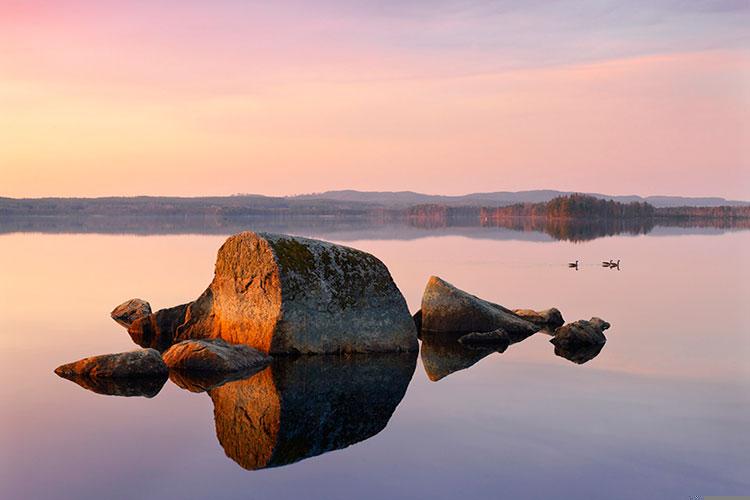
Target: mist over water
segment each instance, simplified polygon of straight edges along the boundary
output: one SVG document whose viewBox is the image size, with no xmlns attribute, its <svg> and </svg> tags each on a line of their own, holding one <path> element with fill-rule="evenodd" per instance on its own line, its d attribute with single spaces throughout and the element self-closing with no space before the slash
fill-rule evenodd
<svg viewBox="0 0 750 500">
<path fill-rule="evenodd" d="M 438 227 L 322 222 L 317 225 L 272 221 L 244 221 L 199 229 L 161 222 L 155 231 L 133 223 L 131 231 L 102 223 L 98 228 L 4 226 L 0 241 L 0 336 L 0 365 L 5 383 L 0 386 L 0 498 L 230 498 L 241 496 L 288 498 L 315 495 L 327 498 L 440 498 L 551 497 L 676 498 L 711 494 L 740 495 L 749 491 L 750 345 L 747 300 L 750 295 L 750 232 L 735 228 L 658 226 L 633 230 L 515 227 Z M 125 330 L 109 318 L 109 310 L 126 299 L 139 296 L 159 308 L 194 300 L 211 280 L 216 252 L 228 234 L 244 229 L 274 230 L 327 239 L 373 253 L 385 263 L 414 313 L 429 275 L 437 275 L 471 293 L 511 308 L 559 308 L 567 321 L 600 316 L 612 324 L 601 352 L 557 355 L 548 335 L 537 333 L 500 353 L 431 346 L 417 358 L 357 364 L 356 359 L 315 366 L 304 363 L 274 366 L 243 381 L 232 381 L 207 393 L 192 393 L 169 380 L 153 398 L 99 395 L 53 375 L 54 367 L 84 356 L 135 349 Z M 279 416 L 268 432 L 253 438 L 241 425 L 260 409 Z M 620 270 L 601 267 L 601 260 L 621 259 Z M 330 387 L 343 376 L 348 381 L 335 391 Z M 579 259 L 578 271 L 566 266 Z"/>
</svg>

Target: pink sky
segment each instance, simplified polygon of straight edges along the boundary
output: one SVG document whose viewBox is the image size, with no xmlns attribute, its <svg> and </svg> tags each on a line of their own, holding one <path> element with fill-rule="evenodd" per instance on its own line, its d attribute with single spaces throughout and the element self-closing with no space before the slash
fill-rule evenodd
<svg viewBox="0 0 750 500">
<path fill-rule="evenodd" d="M 607 6 L 595 1 L 466 1 L 450 0 L 278 2 L 200 1 L 10 1 L 0 1 L 0 196 L 196 195 L 246 193 L 289 194 L 347 188 L 457 194 L 465 192 L 546 188 L 626 194 L 714 195 L 750 200 L 750 8 L 743 1 L 636 1 Z"/>
</svg>

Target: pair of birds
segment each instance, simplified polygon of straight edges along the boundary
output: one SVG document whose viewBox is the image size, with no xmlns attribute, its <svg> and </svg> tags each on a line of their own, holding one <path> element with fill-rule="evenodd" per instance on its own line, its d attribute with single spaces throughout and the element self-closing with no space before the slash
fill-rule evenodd
<svg viewBox="0 0 750 500">
<path fill-rule="evenodd" d="M 617 268 L 619 269 L 620 262 L 619 258 L 616 262 L 613 260 L 606 261 L 602 261 L 602 266 L 604 267 Z M 576 261 L 572 263 L 568 263 L 569 268 L 574 268 L 578 269 L 579 263 L 578 259 Z"/>
</svg>

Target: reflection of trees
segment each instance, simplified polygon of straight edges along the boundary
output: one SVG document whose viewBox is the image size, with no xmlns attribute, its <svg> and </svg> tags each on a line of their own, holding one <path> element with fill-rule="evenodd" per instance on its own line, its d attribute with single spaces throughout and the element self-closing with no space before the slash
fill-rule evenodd
<svg viewBox="0 0 750 500">
<path fill-rule="evenodd" d="M 639 219 L 609 219 L 597 220 L 575 219 L 566 219 L 542 217 L 506 217 L 483 220 L 482 225 L 486 227 L 498 227 L 520 231 L 532 231 L 543 232 L 558 240 L 571 241 L 575 242 L 591 240 L 596 238 L 621 234 L 641 235 L 649 233 L 655 225 L 653 218 Z"/>
</svg>

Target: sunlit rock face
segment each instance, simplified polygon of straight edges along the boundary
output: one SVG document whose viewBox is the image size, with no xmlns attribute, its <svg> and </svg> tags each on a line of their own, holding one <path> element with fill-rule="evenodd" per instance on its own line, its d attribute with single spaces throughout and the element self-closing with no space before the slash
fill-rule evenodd
<svg viewBox="0 0 750 500">
<path fill-rule="evenodd" d="M 441 333 L 451 333 L 459 335 L 468 333 L 493 331 L 499 328 L 505 330 L 513 342 L 537 332 L 542 328 L 520 317 L 505 307 L 484 300 L 459 289 L 438 277 L 432 275 L 427 284 L 422 298 L 421 315 L 421 332 L 423 337 L 432 332 Z"/>
<path fill-rule="evenodd" d="M 231 343 L 245 344 L 267 353 L 332 353 L 413 351 L 418 349 L 415 326 L 404 299 L 383 262 L 368 253 L 321 241 L 282 235 L 246 232 L 228 238 L 218 252 L 214 279 L 206 291 L 188 307 L 185 323 L 177 328 L 175 341 L 193 338 L 221 338 Z"/>
<path fill-rule="evenodd" d="M 341 449 L 369 438 L 383 430 L 405 393 L 416 366 L 417 353 L 392 353 L 344 357 L 331 355 L 276 359 L 269 367 L 247 379 L 228 383 L 207 392 L 213 401 L 217 437 L 227 455 L 245 469 L 252 470 L 286 465 L 331 451 Z"/>
<path fill-rule="evenodd" d="M 458 342 L 456 334 L 432 334 L 423 336 L 420 354 L 424 369 L 429 379 L 434 382 L 439 380 L 453 373 L 469 368 L 482 359 L 496 352 L 502 353 L 508 347 L 508 343 L 498 346 L 469 346 Z"/>
<path fill-rule="evenodd" d="M 152 313 L 150 304 L 142 299 L 135 298 L 127 301 L 117 306 L 110 313 L 112 318 L 118 323 L 126 328 L 127 328 L 135 321 Z"/>
</svg>

